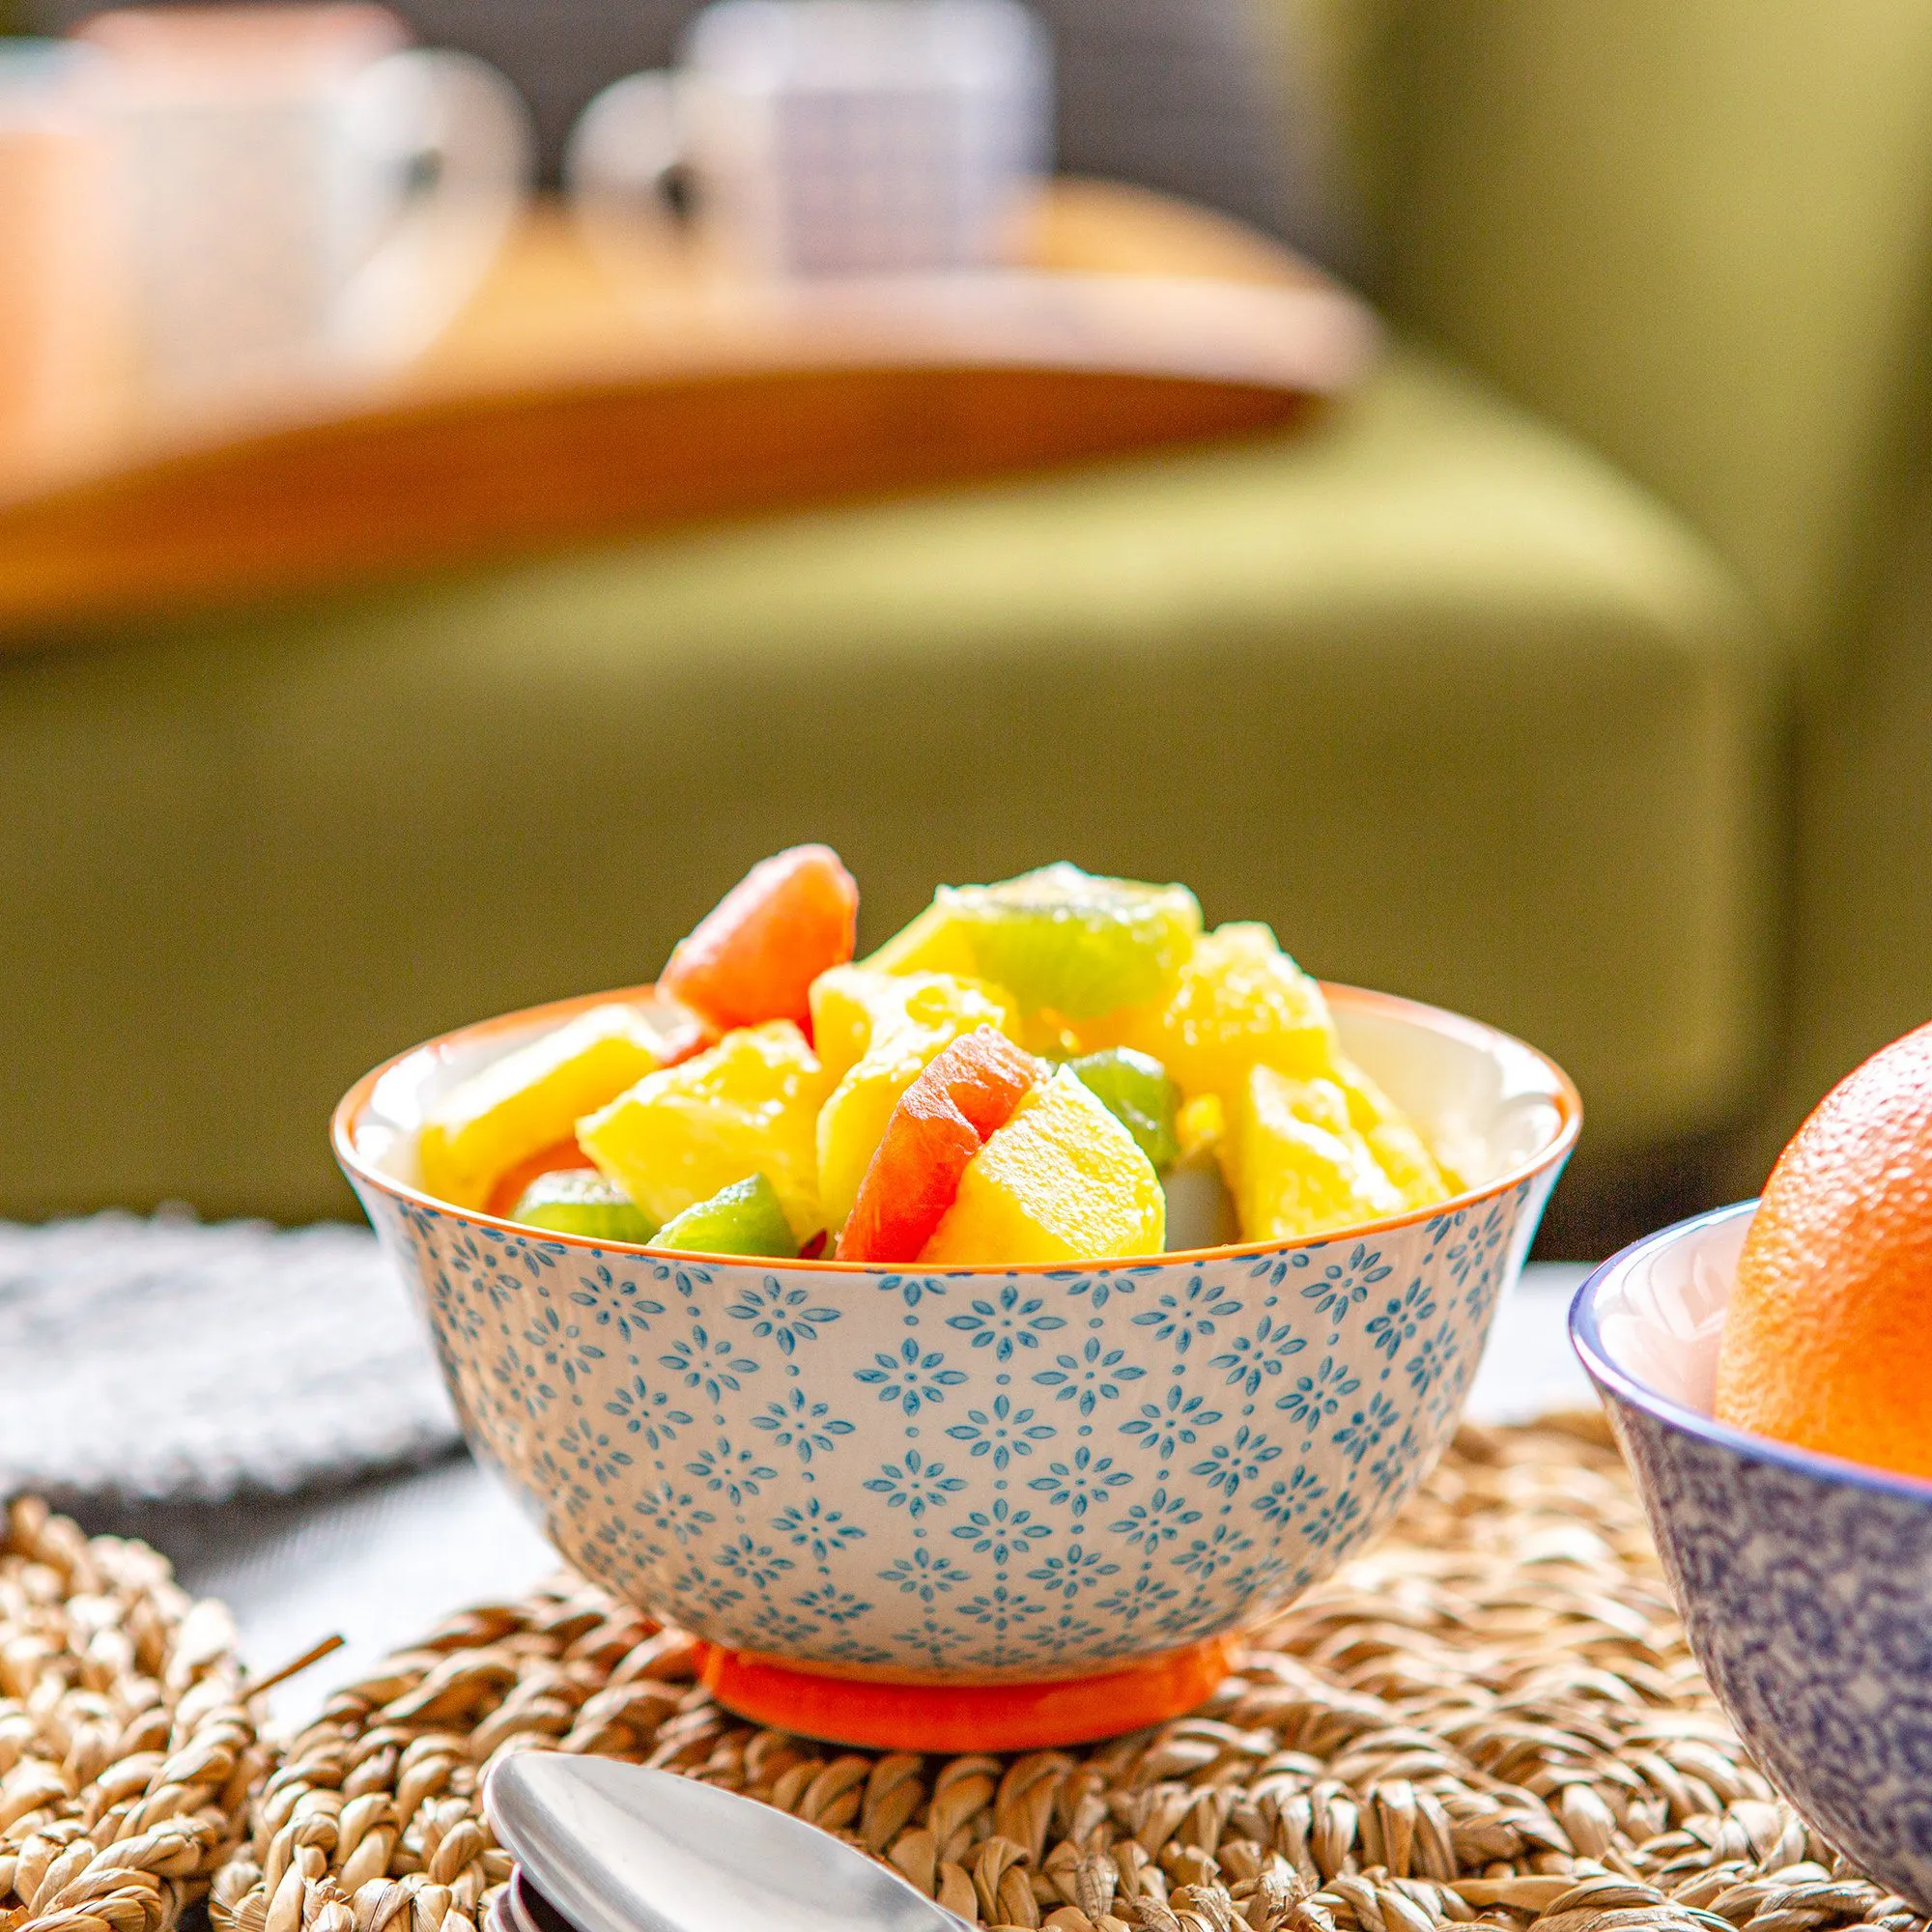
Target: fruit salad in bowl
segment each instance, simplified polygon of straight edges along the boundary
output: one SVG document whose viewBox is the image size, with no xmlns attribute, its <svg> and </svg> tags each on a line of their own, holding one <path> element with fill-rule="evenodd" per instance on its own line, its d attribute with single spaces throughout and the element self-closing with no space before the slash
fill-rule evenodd
<svg viewBox="0 0 1932 1932">
<path fill-rule="evenodd" d="M 1580 1119 L 1574 1089 L 1550 1062 L 1491 1028 L 1406 1001 L 1313 981 L 1262 924 L 1206 925 L 1186 889 L 1096 877 L 1060 864 L 996 885 L 952 887 L 869 957 L 854 959 L 859 891 L 833 852 L 808 845 L 762 862 L 675 951 L 653 985 L 488 1020 L 404 1054 L 356 1085 L 336 1113 L 336 1151 L 423 1308 L 468 1435 L 578 1566 L 703 1639 L 706 1682 L 733 1709 L 781 1727 L 877 1747 L 958 1749 L 1066 1743 L 1158 1720 L 1211 1692 L 1239 1628 L 1327 1573 L 1394 1513 L 1446 1441 L 1498 1295 L 1519 1267 Z"/>
</svg>

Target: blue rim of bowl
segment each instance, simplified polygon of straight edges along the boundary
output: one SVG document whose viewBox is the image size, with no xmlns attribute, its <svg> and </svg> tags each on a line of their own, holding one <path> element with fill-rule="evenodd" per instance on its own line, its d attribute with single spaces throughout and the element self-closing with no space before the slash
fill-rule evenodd
<svg viewBox="0 0 1932 1932">
<path fill-rule="evenodd" d="M 1687 1219 L 1633 1242 L 1591 1271 L 1572 1298 L 1567 1326 L 1573 1347 L 1598 1389 L 1671 1427 L 1710 1444 L 1820 1481 L 1845 1484 L 1916 1502 L 1932 1502 L 1932 1480 L 1891 1473 L 1841 1458 L 1792 1446 L 1723 1424 L 1647 1386 L 1616 1362 L 1603 1343 L 1595 1305 L 1599 1289 L 1613 1274 L 1645 1254 L 1737 1217 L 1754 1212 L 1758 1203 L 1754 1200 L 1730 1205 Z"/>
</svg>

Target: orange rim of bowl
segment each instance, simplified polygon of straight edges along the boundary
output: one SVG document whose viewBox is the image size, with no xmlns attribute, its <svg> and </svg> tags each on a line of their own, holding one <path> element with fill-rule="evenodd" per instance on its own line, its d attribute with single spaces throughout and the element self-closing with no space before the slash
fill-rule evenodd
<svg viewBox="0 0 1932 1932">
<path fill-rule="evenodd" d="M 936 1278 L 1097 1273 L 1156 1265 L 1191 1265 L 1232 1259 L 1252 1259 L 1348 1238 L 1395 1232 L 1494 1198 L 1560 1162 L 1576 1144 L 1583 1120 L 1580 1094 L 1567 1073 L 1541 1050 L 1484 1022 L 1399 995 L 1321 980 L 1323 995 L 1338 1010 L 1373 1011 L 1488 1049 L 1499 1041 L 1529 1055 L 1548 1075 L 1559 1119 L 1557 1129 L 1532 1156 L 1484 1184 L 1425 1208 L 1293 1240 L 1251 1241 L 1086 1264 L 1045 1263 L 929 1269 Z M 549 1020 L 560 1024 L 581 1011 L 613 1003 L 641 1003 L 655 996 L 655 982 L 541 1004 L 474 1022 L 409 1047 L 360 1077 L 338 1103 L 331 1118 L 331 1144 L 337 1159 L 352 1179 L 388 1196 L 476 1226 L 519 1237 L 540 1233 L 545 1240 L 587 1252 L 662 1256 L 663 1250 L 542 1230 L 451 1204 L 375 1169 L 355 1148 L 355 1135 L 377 1085 L 407 1062 Z M 843 1276 L 870 1277 L 907 1272 L 906 1266 L 797 1258 L 783 1266 Z M 701 1265 L 743 1265 L 745 1257 L 679 1252 L 679 1259 Z"/>
</svg>

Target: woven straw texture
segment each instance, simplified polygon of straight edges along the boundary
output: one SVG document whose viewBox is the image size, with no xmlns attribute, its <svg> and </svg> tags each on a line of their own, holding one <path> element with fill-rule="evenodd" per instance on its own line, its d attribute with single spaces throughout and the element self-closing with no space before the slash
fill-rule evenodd
<svg viewBox="0 0 1932 1932">
<path fill-rule="evenodd" d="M 268 1767 L 241 1690 L 232 1623 L 219 1605 L 190 1603 L 160 1558 L 143 1545 L 84 1537 L 74 1524 L 31 1500 L 15 1500 L 0 1519 L 0 1932 L 170 1932 L 239 1841 L 246 1799 Z"/>
<path fill-rule="evenodd" d="M 523 1603 L 483 1605 L 454 1617 L 376 1677 L 340 1691 L 292 1746 L 252 1810 L 251 1842 L 216 1876 L 215 1932 L 473 1932 L 510 1870 L 476 1805 L 482 1776 L 497 1754 L 547 1747 L 619 1756 L 696 1776 L 786 1808 L 885 1858 L 970 1922 L 1089 1932 L 1409 1932 L 1457 1921 L 1544 1932 L 1796 1932 L 1863 1923 L 1919 1932 L 1909 1909 L 1843 1866 L 1773 1794 L 1727 1728 L 1691 1662 L 1623 1468 L 1595 1418 L 1519 1431 L 1468 1430 L 1386 1540 L 1258 1634 L 1237 1673 L 1197 1716 L 1087 1750 L 941 1760 L 843 1751 L 746 1725 L 692 1684 L 691 1643 L 571 1578 Z"/>
</svg>

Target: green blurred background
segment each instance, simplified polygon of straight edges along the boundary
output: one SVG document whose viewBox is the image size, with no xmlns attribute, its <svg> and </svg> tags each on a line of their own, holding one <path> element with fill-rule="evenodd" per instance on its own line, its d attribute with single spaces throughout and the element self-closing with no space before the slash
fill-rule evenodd
<svg viewBox="0 0 1932 1932">
<path fill-rule="evenodd" d="M 1330 124 L 1357 276 L 1392 319 L 1392 353 L 1362 392 L 1282 437 L 903 503 L 819 513 L 240 613 L 44 637 L 0 658 L 0 1003 L 11 1043 L 0 1126 L 0 1212 L 27 1216 L 165 1200 L 295 1220 L 351 1210 L 323 1138 L 329 1103 L 362 1067 L 432 1031 L 524 1002 L 649 977 L 677 934 L 761 852 L 810 837 L 839 845 L 866 888 L 868 940 L 899 923 L 941 879 L 994 878 L 1050 859 L 1196 885 L 1211 919 L 1264 917 L 1312 970 L 1437 1000 L 1521 1032 L 1577 1075 L 1590 1118 L 1543 1250 L 1585 1257 L 1693 1205 L 1753 1192 L 1781 1138 L 1838 1073 L 1932 1011 L 1932 786 L 1924 382 L 1932 242 L 1932 0 L 1275 0 L 1253 24 L 1280 49 L 1285 95 Z"/>
</svg>

